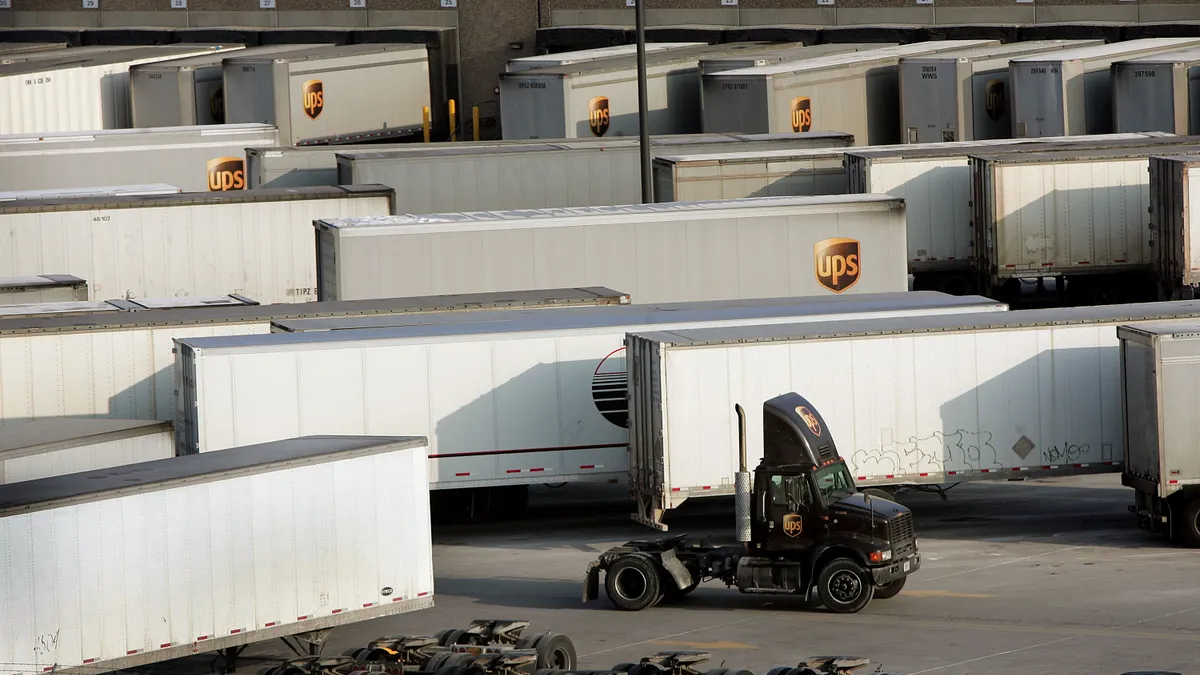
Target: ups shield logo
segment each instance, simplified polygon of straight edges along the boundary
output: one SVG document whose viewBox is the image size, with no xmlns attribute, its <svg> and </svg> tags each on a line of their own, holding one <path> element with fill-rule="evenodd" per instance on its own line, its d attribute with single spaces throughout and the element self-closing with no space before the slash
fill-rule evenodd
<svg viewBox="0 0 1200 675">
<path fill-rule="evenodd" d="M 812 434 L 817 436 L 821 436 L 822 430 L 819 420 L 811 410 L 804 406 L 799 406 L 794 409 L 801 418 Z"/>
<path fill-rule="evenodd" d="M 602 96 L 591 98 L 588 105 L 589 127 L 592 133 L 597 137 L 602 136 L 606 133 L 610 125 L 610 117 L 609 98 Z"/>
<path fill-rule="evenodd" d="M 807 132 L 811 130 L 812 124 L 812 114 L 811 101 L 809 97 L 795 97 L 791 103 L 791 124 L 794 132 Z"/>
<path fill-rule="evenodd" d="M 323 84 L 321 80 L 311 80 L 303 83 L 302 87 L 303 109 L 306 115 L 310 118 L 315 120 L 323 110 Z"/>
<path fill-rule="evenodd" d="M 831 238 L 816 242 L 814 249 L 816 278 L 822 286 L 836 293 L 841 293 L 854 285 L 860 278 L 860 241 L 849 238 Z"/>
<path fill-rule="evenodd" d="M 1007 107 L 1005 82 L 998 80 L 990 80 L 985 85 L 985 110 L 990 119 L 994 121 L 999 120 L 1004 113 Z"/>
<path fill-rule="evenodd" d="M 802 533 L 802 517 L 798 514 L 786 514 L 783 518 L 783 529 L 785 534 L 790 537 L 796 537 Z"/>
<path fill-rule="evenodd" d="M 207 162 L 207 178 L 210 191 L 224 191 L 245 189 L 245 159 L 236 157 L 220 157 Z"/>
</svg>

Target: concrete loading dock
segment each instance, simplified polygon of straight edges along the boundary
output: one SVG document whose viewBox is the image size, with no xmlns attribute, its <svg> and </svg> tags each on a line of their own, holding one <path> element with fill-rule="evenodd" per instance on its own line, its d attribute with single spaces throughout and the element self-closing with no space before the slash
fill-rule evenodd
<svg viewBox="0 0 1200 675">
<path fill-rule="evenodd" d="M 1115 62 L 1134 57 L 1167 52 L 1200 45 L 1200 38 L 1155 38 L 1079 48 L 1055 53 L 1051 56 L 1033 56 L 1013 58 L 1010 63 L 1012 134 L 1013 138 L 1108 133 L 1113 130 L 1111 65 Z"/>
<path fill-rule="evenodd" d="M 224 61 L 225 115 L 229 123 L 254 122 L 273 124 L 279 129 L 280 142 L 291 145 L 356 141 L 411 135 L 421 130 L 424 108 L 430 106 L 430 67 L 426 47 L 409 45 L 353 45 L 340 47 L 314 47 L 306 52 L 290 52 L 273 56 L 231 58 Z"/>
<path fill-rule="evenodd" d="M 300 187 L 338 184 L 338 154 L 354 154 L 354 149 L 341 146 L 293 146 L 295 147 L 247 148 L 247 181 L 250 188 Z M 652 154 L 684 154 L 723 144 L 736 144 L 740 147 L 796 147 L 814 144 L 851 145 L 854 139 L 851 135 L 837 132 L 826 132 L 809 135 L 787 134 L 691 134 L 651 136 Z M 386 154 L 392 157 L 412 153 L 416 156 L 436 156 L 449 149 L 449 154 L 482 152 L 486 149 L 496 150 L 513 147 L 544 146 L 567 150 L 575 148 L 598 148 L 613 152 L 636 153 L 640 140 L 633 138 L 588 136 L 574 139 L 528 139 L 470 142 L 432 146 L 421 144 L 389 144 L 371 145 L 369 152 Z M 624 203 L 637 203 L 640 199 L 640 187 L 636 196 Z M 627 180 L 636 180 L 631 174 Z"/>
<path fill-rule="evenodd" d="M 10 134 L 0 136 L 0 184 L 8 190 L 49 190 L 67 188 L 91 188 L 116 184 L 137 185 L 164 183 L 179 187 L 184 193 L 245 188 L 245 154 L 247 149 L 276 146 L 279 142 L 276 127 L 264 124 L 225 124 L 221 125 L 173 127 L 142 129 L 112 129 L 72 132 Z M 229 172 L 229 181 L 214 180 L 214 169 Z"/>
<path fill-rule="evenodd" d="M 1147 131 L 1160 131 L 1184 135 L 1200 133 L 1200 47 L 1134 58 L 1113 63 L 1111 67 L 1114 130 Z"/>
<path fill-rule="evenodd" d="M 138 65 L 130 68 L 131 126 L 137 128 L 224 124 L 225 116 L 223 63 L 231 55 L 223 52 Z M 251 47 L 231 52 L 241 58 L 258 57 L 301 50 L 309 50 L 312 46 L 294 45 L 280 45 L 265 47 Z"/>
<path fill-rule="evenodd" d="M 500 75 L 502 135 L 504 139 L 567 138 L 594 136 L 636 136 L 638 132 L 637 60 L 634 55 L 553 68 L 536 69 Z M 647 85 L 649 134 L 688 134 L 701 132 L 700 95 L 700 61 L 707 58 L 770 51 L 778 46 L 765 43 L 736 44 L 676 49 L 647 55 Z"/>
<path fill-rule="evenodd" d="M 703 126 L 704 132 L 779 133 L 837 129 L 854 135 L 856 145 L 900 143 L 900 108 L 897 66 L 901 57 L 951 51 L 965 48 L 999 44 L 993 40 L 947 40 L 910 44 L 821 57 L 814 59 L 712 73 L 703 77 L 704 97 Z"/>
<path fill-rule="evenodd" d="M 1008 102 L 1009 60 L 1016 56 L 1036 54 L 1101 43 L 1094 41 L 1033 41 L 982 47 L 935 55 L 902 58 L 899 63 L 899 85 L 901 108 L 902 143 L 946 142 L 1006 138 L 1010 137 L 1011 119 Z"/>
<path fill-rule="evenodd" d="M 635 304 L 708 300 L 907 291 L 903 201 L 883 195 L 840 195 L 820 197 L 793 197 L 555 209 L 395 216 L 388 218 L 350 218 L 316 222 L 321 300 L 338 300 L 554 286 L 605 285 L 628 291 Z"/>
</svg>

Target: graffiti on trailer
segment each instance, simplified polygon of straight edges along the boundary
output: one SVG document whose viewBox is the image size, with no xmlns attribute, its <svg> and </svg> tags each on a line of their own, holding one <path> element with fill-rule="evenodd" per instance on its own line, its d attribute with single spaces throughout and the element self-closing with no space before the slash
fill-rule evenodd
<svg viewBox="0 0 1200 675">
<path fill-rule="evenodd" d="M 1060 444 L 1049 445 L 1042 450 L 1042 457 L 1045 464 L 1052 464 L 1065 462 L 1072 463 L 1086 458 L 1092 461 L 1112 461 L 1112 454 L 1111 445 L 1103 444 L 1100 458 L 1091 457 L 1093 449 L 1089 443 L 1073 443 L 1068 440 Z"/>
<path fill-rule="evenodd" d="M 926 437 L 911 437 L 906 441 L 894 441 L 889 445 L 873 448 L 856 450 L 851 457 L 851 465 L 857 475 L 889 475 L 914 472 L 938 472 L 946 470 L 968 471 L 989 468 L 1002 468 L 996 449 L 992 444 L 993 434 L 987 431 L 969 431 L 961 429 L 951 433 L 936 432 Z"/>
</svg>

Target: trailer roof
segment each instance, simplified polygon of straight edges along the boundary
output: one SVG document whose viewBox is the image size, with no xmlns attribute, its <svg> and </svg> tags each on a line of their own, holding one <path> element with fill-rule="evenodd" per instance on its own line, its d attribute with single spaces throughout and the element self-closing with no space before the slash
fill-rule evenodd
<svg viewBox="0 0 1200 675">
<path fill-rule="evenodd" d="M 853 52 L 827 55 L 811 59 L 729 70 L 710 74 L 709 77 L 743 76 L 769 76 L 805 72 L 856 64 L 884 59 L 899 58 L 904 56 L 949 51 L 968 47 L 995 44 L 996 40 L 939 40 L 912 43 Z"/>
<path fill-rule="evenodd" d="M 1075 48 L 1049 54 L 1034 55 L 1011 59 L 1015 63 L 1062 62 L 1072 60 L 1092 61 L 1097 60 L 1113 60 L 1122 55 L 1156 49 L 1165 51 L 1174 47 L 1183 47 L 1193 45 L 1200 45 L 1200 38 L 1146 38 L 1141 39 Z"/>
<path fill-rule="evenodd" d="M 510 59 L 509 63 L 525 64 L 546 61 L 564 62 L 574 59 L 588 59 L 605 58 L 611 56 L 623 56 L 636 49 L 636 44 L 628 44 L 569 51 L 535 55 Z M 655 42 L 646 44 L 648 52 L 706 45 L 708 43 L 698 42 Z"/>
<path fill-rule="evenodd" d="M 95 443 L 170 430 L 172 426 L 171 422 L 158 420 L 133 420 L 127 419 L 55 417 L 35 420 L 8 421 L 0 426 L 0 461 L 20 456 L 53 450 L 68 446 Z"/>
<path fill-rule="evenodd" d="M 409 436 L 352 436 L 314 435 L 215 451 L 180 456 L 140 463 L 0 485 L 0 518 L 81 503 L 97 501 L 234 477 L 261 474 L 302 465 L 318 464 L 350 457 L 372 455 L 404 449 L 426 447 L 428 438 Z"/>
<path fill-rule="evenodd" d="M 214 52 L 224 49 L 224 45 L 186 44 L 141 46 L 124 48 L 117 48 L 111 53 L 98 53 L 89 55 L 79 54 L 72 54 L 70 48 L 64 50 L 64 55 L 60 57 L 0 64 L 0 77 L 76 67 L 105 65 L 126 63 L 158 57 L 169 58 L 173 53 L 180 54 L 202 52 L 207 49 Z M 242 45 L 236 45 L 239 50 Z"/>
<path fill-rule="evenodd" d="M 1088 44 L 1097 44 L 1098 40 L 1036 40 L 1029 41 L 982 45 L 925 55 L 918 55 L 901 58 L 901 62 L 952 61 L 962 61 L 969 62 L 979 60 L 988 60 L 1018 54 L 1022 54 L 1041 50 L 1046 51 L 1055 49 Z"/>
<path fill-rule="evenodd" d="M 296 200 L 329 199 L 355 197 L 374 197 L 385 196 L 394 200 L 395 191 L 391 187 L 373 184 L 338 186 L 314 186 L 287 188 L 264 188 L 260 189 L 217 192 L 194 192 L 170 194 L 132 195 L 117 197 L 89 197 L 25 200 L 0 204 L 0 215 L 47 212 L 90 210 L 109 208 L 134 208 L 239 203 L 282 202 Z"/>
<path fill-rule="evenodd" d="M 155 127 L 120 129 L 110 129 L 81 132 L 68 131 L 47 133 L 0 134 L 0 152 L 8 151 L 8 145 L 34 144 L 41 145 L 59 142 L 99 141 L 116 140 L 151 139 L 155 142 L 169 143 L 173 137 L 184 137 L 190 139 L 210 139 L 261 133 L 275 130 L 275 125 L 256 123 L 232 123 L 228 124 L 182 126 L 176 127 Z"/>
<path fill-rule="evenodd" d="M 1140 56 L 1122 60 L 1117 62 L 1118 65 L 1125 64 L 1138 65 L 1186 63 L 1200 61 L 1200 46 L 1194 46 L 1184 49 L 1161 53 Z"/>
<path fill-rule="evenodd" d="M 0 192 L 0 201 L 35 200 L 85 197 L 89 198 L 122 197 L 140 195 L 167 194 L 178 194 L 183 191 L 177 186 L 160 183 L 158 184 L 126 185 L 96 186 L 92 187 L 41 189 L 8 191 Z"/>
<path fill-rule="evenodd" d="M 638 337 L 676 347 L 697 347 L 745 343 L 817 340 L 863 337 L 881 337 L 895 335 L 1010 330 L 1057 326 L 1119 323 L 1132 321 L 1200 318 L 1200 301 L 1175 301 L 1167 302 L 1024 310 L 985 313 L 912 316 L 878 319 L 857 319 L 836 323 L 831 322 L 758 325 L 637 332 Z"/>
<path fill-rule="evenodd" d="M 722 200 L 583 207 L 568 207 L 537 209 L 354 217 L 313 221 L 317 228 L 337 231 L 342 236 L 416 235 L 453 230 L 459 232 L 498 229 L 513 229 L 585 226 L 600 222 L 640 223 L 650 216 L 661 221 L 677 219 L 712 219 L 726 217 L 730 211 L 737 211 L 742 218 L 764 213 L 766 209 L 788 208 L 791 214 L 822 213 L 835 206 L 845 210 L 874 210 L 900 208 L 904 199 L 884 194 L 852 194 L 793 197 L 758 197 Z"/>
<path fill-rule="evenodd" d="M 295 63 L 370 54 L 418 52 L 427 55 L 427 48 L 424 44 L 406 43 L 373 43 L 342 45 L 330 45 L 326 43 L 310 43 L 300 45 L 292 44 L 290 48 L 274 54 L 251 54 L 231 56 L 227 62 L 231 64 L 238 64 L 256 62 L 273 62 Z"/>
<path fill-rule="evenodd" d="M 1119 326 L 1120 331 L 1126 331 L 1149 337 L 1168 337 L 1182 339 L 1195 339 L 1200 338 L 1200 321 L 1174 321 L 1170 322 L 1153 322 L 1129 326 Z"/>
<path fill-rule="evenodd" d="M 539 308 L 548 307 L 628 304 L 631 297 L 627 294 L 604 287 L 580 287 L 531 290 L 329 302 L 290 303 L 124 312 L 110 312 L 86 315 L 0 317 L 0 339 L 7 335 L 147 329 L 159 326 L 183 326 L 228 323 L 267 322 L 306 318 L 367 315 L 372 314 L 404 314 L 478 311 L 490 308 L 526 306 Z"/>
<path fill-rule="evenodd" d="M 725 55 L 748 54 L 767 51 L 778 48 L 778 43 L 758 42 L 742 42 L 700 46 L 650 52 L 646 54 L 646 66 L 649 68 L 680 63 L 694 63 L 698 65 L 701 60 Z M 637 65 L 637 55 L 623 55 L 603 59 L 503 73 L 499 74 L 502 79 L 516 79 L 530 77 L 564 77 L 636 69 Z"/>
<path fill-rule="evenodd" d="M 169 70 L 183 68 L 221 65 L 228 58 L 242 58 L 265 57 L 270 55 L 302 50 L 308 50 L 314 47 L 327 47 L 336 46 L 332 43 L 317 43 L 315 44 L 288 44 L 252 46 L 234 50 L 228 48 L 224 50 L 210 54 L 177 58 L 136 65 L 133 69 L 140 70 L 148 69 Z"/>
<path fill-rule="evenodd" d="M 899 43 L 855 42 L 851 43 L 833 43 L 815 44 L 793 43 L 777 48 L 745 55 L 730 55 L 709 57 L 700 60 L 701 65 L 710 64 L 718 64 L 722 62 L 752 60 L 761 59 L 796 60 L 805 58 L 805 54 L 814 52 L 843 53 L 899 46 Z M 829 52 L 829 48 L 841 49 L 841 52 Z"/>
<path fill-rule="evenodd" d="M 758 320 L 766 322 L 794 322 L 797 316 L 821 317 L 821 321 L 837 321 L 840 315 L 863 312 L 982 308 L 1005 311 L 1006 305 L 980 296 L 954 296 L 928 291 L 914 291 L 833 296 L 817 296 L 630 305 L 619 307 L 582 308 L 568 312 L 535 312 L 523 311 L 478 313 L 471 316 L 397 317 L 374 321 L 369 318 L 308 324 L 309 332 L 277 333 L 242 336 L 182 338 L 177 342 L 199 349 L 269 350 L 276 346 L 315 348 L 343 348 L 356 344 L 377 343 L 381 341 L 414 344 L 461 341 L 486 336 L 520 337 L 526 333 L 607 332 L 670 324 Z"/>
<path fill-rule="evenodd" d="M 1177 148 L 1179 153 L 1184 154 L 1200 151 L 1200 138 L 1195 138 L 1197 144 L 1185 145 L 1138 145 L 1098 148 L 1083 147 L 1079 148 L 1066 148 L 1036 152 L 998 154 L 978 153 L 970 153 L 971 157 L 998 164 L 1028 164 L 1057 163 L 1073 161 L 1136 160 L 1162 154 L 1167 155 L 1173 154 L 1172 148 Z"/>
<path fill-rule="evenodd" d="M 844 149 L 845 154 L 864 157 L 874 160 L 927 158 L 962 156 L 974 154 L 1021 152 L 1039 152 L 1080 147 L 1136 147 L 1161 144 L 1165 146 L 1188 144 L 1187 138 L 1159 132 L 1104 134 L 1052 137 L 1034 137 L 1014 139 L 993 139 L 952 143 L 930 143 L 883 146 L 852 147 Z M 1196 137 L 1193 142 L 1200 142 L 1200 137 Z"/>
<path fill-rule="evenodd" d="M 68 285 L 74 285 L 86 283 L 84 279 L 69 274 L 45 274 L 47 275 L 23 276 L 14 276 L 0 277 L 0 288 L 57 286 Z"/>
</svg>

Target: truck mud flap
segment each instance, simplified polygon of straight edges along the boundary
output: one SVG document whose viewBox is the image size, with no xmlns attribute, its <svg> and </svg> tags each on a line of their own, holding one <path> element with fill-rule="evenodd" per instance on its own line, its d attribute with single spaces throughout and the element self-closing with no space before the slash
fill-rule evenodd
<svg viewBox="0 0 1200 675">
<path fill-rule="evenodd" d="M 582 602 L 586 603 L 598 597 L 599 587 L 599 579 L 600 563 L 597 561 L 593 561 L 588 564 L 585 574 L 582 598 Z"/>
<path fill-rule="evenodd" d="M 670 549 L 661 553 L 661 561 L 662 565 L 671 575 L 679 589 L 685 589 L 693 586 L 693 579 L 690 571 L 679 560 L 674 549 Z"/>
</svg>

